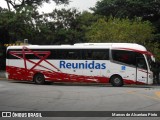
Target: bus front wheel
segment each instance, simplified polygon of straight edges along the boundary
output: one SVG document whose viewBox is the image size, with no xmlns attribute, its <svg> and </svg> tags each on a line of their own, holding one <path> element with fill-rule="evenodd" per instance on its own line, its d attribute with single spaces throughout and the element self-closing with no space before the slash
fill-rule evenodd
<svg viewBox="0 0 160 120">
<path fill-rule="evenodd" d="M 123 86 L 123 82 L 122 78 L 118 75 L 115 75 L 111 77 L 111 82 L 112 86 L 119 87 Z"/>
<path fill-rule="evenodd" d="M 40 85 L 44 84 L 45 80 L 44 75 L 40 73 L 36 74 L 35 74 L 33 79 L 36 84 L 42 84 Z"/>
</svg>

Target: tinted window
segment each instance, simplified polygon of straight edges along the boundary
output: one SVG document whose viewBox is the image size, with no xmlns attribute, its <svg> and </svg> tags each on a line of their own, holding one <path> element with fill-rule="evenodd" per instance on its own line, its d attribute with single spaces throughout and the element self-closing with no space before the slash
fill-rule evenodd
<svg viewBox="0 0 160 120">
<path fill-rule="evenodd" d="M 7 51 L 7 59 L 21 59 L 17 56 L 21 56 L 22 58 L 22 54 L 19 54 L 13 55 L 9 52 L 14 52 L 23 51 L 21 50 L 15 49 L 11 49 Z"/>
<path fill-rule="evenodd" d="M 25 53 L 26 60 L 27 59 L 40 59 L 40 58 L 45 56 L 46 55 L 45 52 L 47 53 L 50 52 L 50 55 L 46 58 L 49 59 L 65 59 L 72 60 L 70 59 L 74 60 L 79 59 L 79 60 L 83 59 L 84 61 L 84 59 L 93 60 L 108 60 L 109 58 L 109 50 L 103 49 L 81 49 L 83 50 L 79 49 L 40 49 L 42 50 L 38 49 L 32 49 L 31 51 L 33 52 L 29 52 L 28 50 L 24 50 L 28 52 Z M 17 50 L 17 49 L 15 50 L 12 49 L 8 50 L 7 54 L 7 58 L 10 59 L 19 59 L 18 57 L 13 55 L 9 54 L 10 51 L 14 52 L 23 51 L 21 50 Z M 22 57 L 22 53 L 20 53 L 17 55 Z M 37 55 L 33 54 L 36 52 L 37 52 Z"/>
<path fill-rule="evenodd" d="M 81 59 L 81 52 L 80 51 L 82 50 L 74 49 L 57 49 L 56 52 L 55 59 L 70 59 L 68 60 L 74 59 L 72 60 L 77 59 Z M 52 53 L 53 55 L 53 52 Z M 54 59 L 54 58 L 53 57 L 53 59 Z"/>
<path fill-rule="evenodd" d="M 109 50 L 105 49 L 86 49 L 85 51 L 84 49 L 82 53 L 83 59 L 90 60 L 109 60 Z"/>
<path fill-rule="evenodd" d="M 40 59 L 40 56 L 42 55 L 39 55 L 37 56 L 32 53 L 30 54 L 25 54 L 25 58 L 28 59 Z"/>
<path fill-rule="evenodd" d="M 147 69 L 147 65 L 145 59 L 143 55 L 139 53 L 136 53 L 136 63 L 138 68 Z"/>
<path fill-rule="evenodd" d="M 50 56 L 51 52 L 51 50 L 45 49 L 31 49 L 31 51 L 27 50 L 26 51 L 25 55 L 26 59 L 40 59 L 44 57 L 49 54 L 49 56 L 47 58 Z M 30 53 L 27 53 L 28 52 Z"/>
<path fill-rule="evenodd" d="M 112 50 L 112 57 L 114 61 L 120 62 L 125 64 L 132 65 L 136 66 L 140 68 L 147 69 L 147 67 L 144 56 L 143 55 L 143 54 L 131 51 L 117 50 Z"/>
<path fill-rule="evenodd" d="M 143 69 L 147 69 L 147 66 L 144 58 L 137 58 L 137 67 Z"/>
<path fill-rule="evenodd" d="M 29 50 L 25 50 L 25 58 L 28 59 L 40 59 L 40 58 L 45 56 L 46 54 L 42 52 L 51 52 L 48 50 L 38 50 L 34 49 L 30 51 Z M 23 58 L 22 49 L 11 49 L 9 50 L 8 50 L 7 54 L 7 58 L 10 59 L 20 59 L 20 57 Z M 13 54 L 10 53 L 11 51 L 12 53 Z M 35 55 L 36 54 L 38 55 Z"/>
<path fill-rule="evenodd" d="M 130 51 L 118 50 L 112 50 L 112 57 L 114 61 L 116 61 L 131 65 L 136 65 L 136 57 L 134 56 L 136 56 L 135 52 Z"/>
</svg>

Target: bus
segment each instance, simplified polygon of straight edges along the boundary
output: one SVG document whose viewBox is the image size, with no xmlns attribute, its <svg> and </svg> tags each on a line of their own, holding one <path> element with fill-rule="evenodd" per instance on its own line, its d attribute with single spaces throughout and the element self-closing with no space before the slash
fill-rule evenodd
<svg viewBox="0 0 160 120">
<path fill-rule="evenodd" d="M 78 43 L 73 45 L 39 45 L 17 46 L 10 46 L 7 48 L 6 65 L 6 77 L 10 80 L 22 80 L 32 81 L 38 84 L 43 84 L 47 81 L 54 82 L 74 82 L 95 83 L 110 83 L 114 86 L 122 86 L 125 84 L 153 84 L 153 73 L 151 70 L 152 63 L 154 59 L 153 55 L 148 51 L 147 51 L 145 47 L 141 45 L 132 43 Z"/>
</svg>

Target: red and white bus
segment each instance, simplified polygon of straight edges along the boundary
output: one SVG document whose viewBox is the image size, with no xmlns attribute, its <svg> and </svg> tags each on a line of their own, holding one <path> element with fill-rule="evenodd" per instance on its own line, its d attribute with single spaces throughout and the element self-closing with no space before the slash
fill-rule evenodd
<svg viewBox="0 0 160 120">
<path fill-rule="evenodd" d="M 121 86 L 124 84 L 153 84 L 153 74 L 151 70 L 151 64 L 154 59 L 153 55 L 147 51 L 145 47 L 137 44 L 127 43 L 79 43 L 81 44 L 67 45 L 52 45 L 42 46 L 38 45 L 18 46 L 10 46 L 7 48 L 6 69 L 6 75 L 8 79 L 17 80 L 24 80 L 33 81 L 38 84 L 42 84 L 46 81 L 59 82 L 83 82 L 106 83 L 110 83 L 114 86 Z"/>
</svg>

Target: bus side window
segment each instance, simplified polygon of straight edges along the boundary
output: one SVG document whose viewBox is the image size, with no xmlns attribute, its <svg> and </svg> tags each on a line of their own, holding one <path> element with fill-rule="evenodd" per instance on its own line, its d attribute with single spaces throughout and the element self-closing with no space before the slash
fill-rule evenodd
<svg viewBox="0 0 160 120">
<path fill-rule="evenodd" d="M 92 54 L 90 50 L 86 49 L 82 50 L 81 49 L 82 59 L 85 60 L 91 60 L 92 58 Z"/>
<path fill-rule="evenodd" d="M 82 54 L 83 58 L 83 59 L 94 60 L 109 60 L 109 49 L 94 49 L 90 50 L 84 50 Z"/>
<path fill-rule="evenodd" d="M 78 54 L 74 51 L 68 51 L 67 55 L 68 53 L 67 58 L 70 59 L 78 59 Z"/>
<path fill-rule="evenodd" d="M 147 65 L 145 59 L 143 55 L 139 53 L 136 53 L 136 63 L 138 68 L 147 69 Z"/>
<path fill-rule="evenodd" d="M 15 52 L 20 51 L 22 50 L 14 49 L 9 49 L 7 52 L 7 57 L 6 55 L 7 59 L 20 59 L 18 56 L 21 56 L 22 58 L 22 54 L 17 54 L 19 55 L 17 56 L 12 54 L 9 52 Z"/>
<path fill-rule="evenodd" d="M 59 50 L 55 49 L 52 49 L 47 51 L 50 51 L 50 54 L 47 59 L 57 59 L 58 58 L 57 51 Z"/>
<path fill-rule="evenodd" d="M 146 69 L 146 67 L 144 59 L 138 59 L 137 62 L 137 67 L 140 68 Z"/>
<path fill-rule="evenodd" d="M 90 51 L 89 50 L 86 54 L 86 59 L 91 60 L 92 60 L 92 52 Z"/>
<path fill-rule="evenodd" d="M 57 53 L 56 58 L 57 59 L 66 59 L 71 60 L 74 59 L 72 60 L 76 59 L 74 60 L 82 58 L 81 57 L 80 50 L 78 49 L 61 49 L 57 50 L 57 51 L 56 55 Z"/>
<path fill-rule="evenodd" d="M 135 52 L 131 51 L 119 50 L 112 50 L 112 58 L 114 61 L 124 63 L 129 65 L 136 66 L 136 63 Z"/>
</svg>

